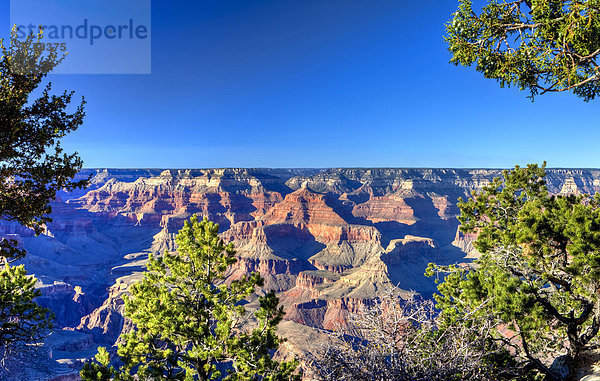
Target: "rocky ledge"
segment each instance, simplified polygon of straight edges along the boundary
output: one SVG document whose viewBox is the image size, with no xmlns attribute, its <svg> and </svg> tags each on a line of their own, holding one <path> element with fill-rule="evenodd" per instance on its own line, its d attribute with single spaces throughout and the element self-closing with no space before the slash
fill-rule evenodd
<svg viewBox="0 0 600 381">
<path fill-rule="evenodd" d="M 329 329 L 344 323 L 347 312 L 362 308 L 388 286 L 396 285 L 405 290 L 430 295 L 434 289 L 434 283 L 422 275 L 428 262 L 446 263 L 465 262 L 477 256 L 470 237 L 457 232 L 457 198 L 465 198 L 501 174 L 499 169 L 213 169 L 189 170 L 135 169 L 128 170 L 88 169 L 78 176 L 92 176 L 89 189 L 61 194 L 53 204 L 53 222 L 47 225 L 46 233 L 36 238 L 31 230 L 11 223 L 0 223 L 0 236 L 17 240 L 28 252 L 25 262 L 28 270 L 40 279 L 41 303 L 55 311 L 57 326 L 82 334 L 68 343 L 50 344 L 70 365 L 94 351 L 96 345 L 113 345 L 120 333 L 131 328 L 122 315 L 122 295 L 130 284 L 140 278 L 148 255 L 175 249 L 174 238 L 184 221 L 194 213 L 220 223 L 222 239 L 236 245 L 238 260 L 229 273 L 232 280 L 258 270 L 265 279 L 265 288 L 278 291 L 287 313 L 288 325 L 299 332 L 312 327 Z M 552 193 L 594 193 L 600 189 L 600 170 L 550 169 L 547 178 Z M 289 345 L 305 348 L 307 343 L 296 345 L 292 336 Z"/>
</svg>

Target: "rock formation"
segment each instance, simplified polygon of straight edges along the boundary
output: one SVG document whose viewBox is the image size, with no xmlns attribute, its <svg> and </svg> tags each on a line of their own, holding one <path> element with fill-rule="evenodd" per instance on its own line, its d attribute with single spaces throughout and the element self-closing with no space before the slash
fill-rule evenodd
<svg viewBox="0 0 600 381">
<path fill-rule="evenodd" d="M 456 199 L 469 197 L 471 191 L 479 189 L 501 174 L 501 170 L 433 169 L 219 169 L 188 170 L 84 170 L 79 176 L 92 176 L 89 189 L 60 194 L 53 204 L 53 222 L 47 225 L 46 233 L 36 238 L 31 230 L 12 223 L 0 222 L 0 235 L 16 239 L 27 249 L 26 268 L 38 277 L 42 295 L 39 302 L 55 311 L 57 326 L 81 335 L 53 345 L 65 361 L 76 367 L 79 360 L 92 356 L 97 345 L 113 345 L 120 333 L 132 329 L 122 315 L 122 293 L 141 276 L 148 254 L 175 250 L 174 237 L 187 218 L 196 213 L 220 224 L 223 240 L 234 243 L 239 257 L 229 274 L 231 280 L 258 270 L 265 279 L 265 288 L 277 291 L 285 308 L 291 351 L 306 350 L 307 343 L 292 336 L 313 327 L 329 329 L 345 322 L 345 315 L 366 305 L 385 287 L 394 284 L 407 291 L 415 291 L 427 296 L 436 289 L 433 281 L 422 276 L 429 261 L 445 264 L 470 261 L 477 253 L 472 244 L 474 238 L 458 232 Z M 600 170 L 548 170 L 548 186 L 552 193 L 596 192 L 600 189 Z"/>
</svg>

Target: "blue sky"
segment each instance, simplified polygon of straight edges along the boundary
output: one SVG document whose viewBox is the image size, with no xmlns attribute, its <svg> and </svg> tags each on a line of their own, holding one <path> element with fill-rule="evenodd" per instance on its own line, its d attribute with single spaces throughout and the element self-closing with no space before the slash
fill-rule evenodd
<svg viewBox="0 0 600 381">
<path fill-rule="evenodd" d="M 84 126 L 64 140 L 65 149 L 78 151 L 88 167 L 152 167 L 169 168 L 242 167 L 504 167 L 547 160 L 550 167 L 600 167 L 600 129 L 596 120 L 599 101 L 586 103 L 571 95 L 544 95 L 532 103 L 518 89 L 500 89 L 494 81 L 487 80 L 473 70 L 448 64 L 450 57 L 443 40 L 444 24 L 458 4 L 455 0 L 398 1 L 394 0 L 242 0 L 180 1 L 152 0 L 152 75 L 51 75 L 54 89 L 71 89 L 87 98 L 87 115 Z M 9 0 L 1 0 L 3 22 L 9 29 Z"/>
</svg>

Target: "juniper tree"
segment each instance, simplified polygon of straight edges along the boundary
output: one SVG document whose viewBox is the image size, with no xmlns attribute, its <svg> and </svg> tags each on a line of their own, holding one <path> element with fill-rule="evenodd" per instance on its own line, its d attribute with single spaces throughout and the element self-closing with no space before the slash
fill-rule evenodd
<svg viewBox="0 0 600 381">
<path fill-rule="evenodd" d="M 9 46 L 0 40 L 1 55 L 0 60 L 0 220 L 14 221 L 34 229 L 37 234 L 42 232 L 44 224 L 50 221 L 51 207 L 49 203 L 60 189 L 71 189 L 84 185 L 85 181 L 72 182 L 72 179 L 83 165 L 77 154 L 64 154 L 60 144 L 60 139 L 80 126 L 84 116 L 83 103 L 70 108 L 73 93 L 67 92 L 57 95 L 52 95 L 50 82 L 37 95 L 33 95 L 44 79 L 63 59 L 54 48 L 43 50 L 42 33 L 35 37 L 31 35 L 22 41 L 17 38 L 16 30 L 12 30 Z M 38 306 L 33 300 L 39 294 L 34 288 L 36 279 L 28 276 L 22 265 L 14 267 L 8 264 L 23 257 L 26 252 L 17 245 L 17 241 L 0 236 L 0 347 L 4 358 L 15 345 L 38 342 L 52 324 L 49 311 Z"/>
<path fill-rule="evenodd" d="M 37 343 L 41 341 L 52 326 L 49 311 L 41 307 L 32 300 L 40 294 L 35 288 L 36 278 L 26 276 L 24 265 L 14 266 L 5 263 L 0 273 L 0 362 L 4 366 L 4 361 L 11 357 L 14 351 L 23 351 L 26 343 Z"/>
<path fill-rule="evenodd" d="M 35 38 L 32 34 L 24 40 L 19 40 L 15 29 L 13 29 L 9 46 L 5 46 L 4 40 L 0 40 L 0 49 L 2 53 L 0 60 L 0 219 L 17 222 L 34 229 L 37 234 L 42 233 L 44 224 L 51 221 L 50 214 L 52 210 L 49 202 L 55 198 L 56 192 L 62 189 L 69 190 L 86 185 L 84 181 L 71 181 L 83 165 L 77 153 L 67 154 L 62 149 L 60 139 L 74 131 L 83 123 L 85 101 L 71 107 L 73 92 L 64 92 L 58 95 L 52 94 L 50 82 L 39 89 L 44 79 L 65 57 L 57 52 L 56 48 L 48 49 L 46 44 L 41 43 L 43 36 L 42 32 Z M 11 261 L 24 255 L 23 251 L 17 249 L 13 242 L 4 239 L 0 241 L 0 255 Z M 41 91 L 38 96 L 31 95 L 37 90 Z"/>
<path fill-rule="evenodd" d="M 570 91 L 587 101 L 594 99 L 600 91 L 600 69 L 597 64 L 600 53 L 600 0 L 490 0 L 477 15 L 470 0 L 459 0 L 460 6 L 446 26 L 446 41 L 452 54 L 451 62 L 457 65 L 470 66 L 474 64 L 476 68 L 485 78 L 496 79 L 501 86 L 518 86 L 520 90 L 528 91 L 532 99 L 540 93 Z"/>
<path fill-rule="evenodd" d="M 597 345 L 600 326 L 600 195 L 550 195 L 545 184 L 545 164 L 541 167 L 533 165 L 504 172 L 503 178 L 497 178 L 467 201 L 459 201 L 461 232 L 477 234 L 475 246 L 482 256 L 469 268 L 453 266 L 444 269 L 431 264 L 428 270 L 429 276 L 438 271 L 450 271 L 439 286 L 436 300 L 447 323 L 459 319 L 465 310 L 486 301 L 486 307 L 480 311 L 491 315 L 500 322 L 495 337 L 527 367 L 532 367 L 550 379 L 562 379 L 557 367 L 550 367 L 551 360 L 561 357 L 570 372 L 584 351 Z"/>
<path fill-rule="evenodd" d="M 87 364 L 81 374 L 83 379 L 94 380 L 110 377 L 117 379 L 127 379 L 134 374 L 143 379 L 258 380 L 287 380 L 298 379 L 293 375 L 295 362 L 277 362 L 271 357 L 282 341 L 276 334 L 276 329 L 283 316 L 283 308 L 278 306 L 278 299 L 272 291 L 259 299 L 259 309 L 253 314 L 256 320 L 254 329 L 247 328 L 251 324 L 243 303 L 263 282 L 258 273 L 253 273 L 245 278 L 224 283 L 228 267 L 236 262 L 234 245 L 224 243 L 218 236 L 219 225 L 206 220 L 200 221 L 194 215 L 176 235 L 177 252 L 167 253 L 157 258 L 150 256 L 144 278 L 130 287 L 131 296 L 125 296 L 125 316 L 135 324 L 135 330 L 122 336 L 117 352 L 124 365 L 119 370 L 109 369 L 106 357 L 102 357 L 104 364 Z"/>
</svg>

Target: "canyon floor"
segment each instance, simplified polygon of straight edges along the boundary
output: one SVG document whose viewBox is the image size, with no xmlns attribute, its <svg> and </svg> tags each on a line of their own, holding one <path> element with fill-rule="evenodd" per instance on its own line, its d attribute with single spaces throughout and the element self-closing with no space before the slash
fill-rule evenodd
<svg viewBox="0 0 600 381">
<path fill-rule="evenodd" d="M 69 379 L 87 358 L 92 357 L 99 345 L 112 347 L 122 332 L 132 328 L 122 316 L 122 295 L 130 284 L 140 278 L 149 254 L 160 254 L 167 250 L 175 250 L 174 238 L 184 221 L 194 214 L 207 217 L 220 224 L 222 239 L 235 244 L 238 260 L 228 274 L 232 280 L 256 270 L 265 278 L 265 289 L 277 291 L 287 313 L 278 333 L 290 340 L 284 345 L 287 353 L 303 354 L 318 351 L 324 331 L 344 323 L 346 314 L 367 304 L 385 288 L 395 285 L 407 292 L 415 291 L 429 298 L 435 290 L 435 283 L 422 275 L 429 261 L 444 264 L 468 262 L 477 255 L 469 237 L 458 232 L 458 198 L 465 198 L 502 174 L 501 170 L 473 169 L 211 169 L 197 170 L 123 169 L 86 169 L 77 176 L 91 179 L 87 189 L 61 194 L 52 202 L 53 220 L 42 235 L 36 237 L 30 229 L 8 222 L 0 222 L 0 235 L 18 239 L 29 254 L 23 261 L 28 271 L 39 279 L 38 286 L 43 295 L 37 301 L 55 312 L 57 329 L 35 353 L 41 360 L 24 368 L 15 363 L 19 379 Z M 600 170 L 550 169 L 546 177 L 551 193 L 600 192 Z"/>
</svg>

